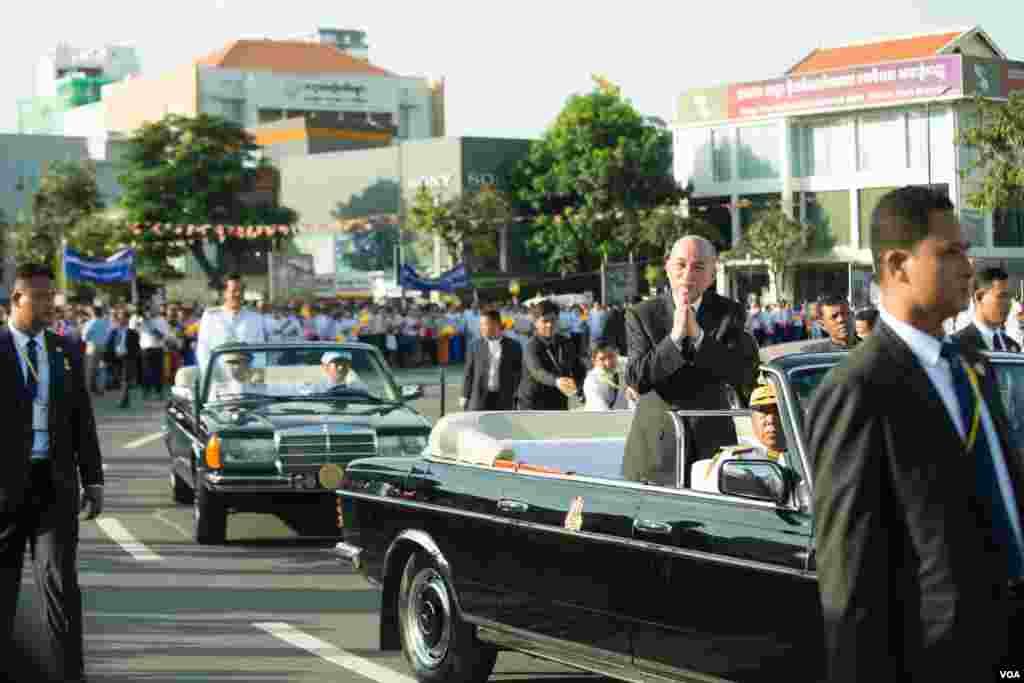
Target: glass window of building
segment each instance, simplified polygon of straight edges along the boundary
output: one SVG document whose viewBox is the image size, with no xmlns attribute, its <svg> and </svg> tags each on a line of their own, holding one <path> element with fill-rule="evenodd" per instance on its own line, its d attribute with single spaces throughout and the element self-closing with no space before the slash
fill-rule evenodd
<svg viewBox="0 0 1024 683">
<path fill-rule="evenodd" d="M 958 168 L 962 171 L 968 172 L 968 177 L 972 179 L 980 179 L 981 175 L 980 171 L 976 169 L 972 170 L 973 165 L 977 163 L 979 159 L 979 152 L 975 147 L 963 144 L 957 146 L 959 158 Z M 965 108 L 959 111 L 959 127 L 960 131 L 965 131 L 978 126 L 980 122 L 980 117 L 978 111 L 972 108 Z"/>
<path fill-rule="evenodd" d="M 706 221 L 717 228 L 721 237 L 721 242 L 715 245 L 720 251 L 732 248 L 733 235 L 732 224 L 732 214 L 730 209 L 731 199 L 728 195 L 712 197 L 690 198 L 689 203 L 691 215 Z"/>
<path fill-rule="evenodd" d="M 711 163 L 711 134 L 707 128 L 680 129 L 674 133 L 675 142 L 674 149 L 677 178 L 681 185 L 685 186 L 691 181 L 711 180 L 712 176 Z"/>
<path fill-rule="evenodd" d="M 993 212 L 993 246 L 997 248 L 1016 247 L 1024 247 L 1024 210 L 1018 209 L 1000 209 Z"/>
<path fill-rule="evenodd" d="M 854 142 L 852 127 L 847 120 L 835 118 L 812 121 L 794 128 L 798 177 L 839 175 L 852 170 L 851 150 Z"/>
<path fill-rule="evenodd" d="M 732 179 L 732 146 L 733 130 L 723 128 L 711 130 L 713 179 L 716 182 L 725 182 Z"/>
<path fill-rule="evenodd" d="M 871 245 L 870 235 L 871 227 L 871 219 L 873 211 L 882 197 L 889 192 L 898 188 L 892 187 L 879 187 L 875 188 L 865 188 L 858 191 L 859 207 L 860 235 L 860 248 L 869 248 Z"/>
<path fill-rule="evenodd" d="M 777 178 L 780 174 L 780 130 L 776 123 L 767 125 L 751 126 L 738 129 L 738 154 L 739 178 L 746 179 Z"/>
<path fill-rule="evenodd" d="M 768 209 L 776 208 L 780 208 L 782 196 L 781 193 L 766 193 L 762 194 L 743 195 L 739 200 L 740 222 L 741 228 L 744 229 L 758 219 L 760 213 Z"/>
<path fill-rule="evenodd" d="M 803 193 L 803 200 L 805 204 L 805 221 L 815 228 L 811 242 L 811 251 L 826 252 L 836 246 L 851 245 L 850 191 L 846 190 L 838 191 L 812 192 Z"/>
<path fill-rule="evenodd" d="M 908 143 L 906 115 L 903 111 L 886 111 L 888 112 L 858 116 L 858 155 L 860 171 L 881 171 L 905 169 L 908 167 Z"/>
<path fill-rule="evenodd" d="M 937 169 L 946 175 L 953 166 L 954 135 L 952 117 L 946 108 L 927 108 L 921 107 L 908 112 L 908 139 L 910 168 L 926 169 L 930 167 L 934 176 Z M 930 139 L 930 145 L 925 142 Z"/>
<path fill-rule="evenodd" d="M 965 239 L 974 247 L 985 247 L 985 215 L 982 211 L 966 207 L 962 207 L 959 212 L 959 216 Z"/>
</svg>

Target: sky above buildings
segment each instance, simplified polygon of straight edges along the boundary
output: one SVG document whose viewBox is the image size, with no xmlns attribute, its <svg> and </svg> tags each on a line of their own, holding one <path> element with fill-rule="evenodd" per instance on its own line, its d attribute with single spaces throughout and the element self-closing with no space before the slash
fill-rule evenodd
<svg viewBox="0 0 1024 683">
<path fill-rule="evenodd" d="M 46 1 L 21 3 L 5 20 L 5 39 L 0 42 L 0 133 L 17 131 L 16 100 L 33 94 L 36 61 L 61 40 L 78 47 L 98 47 L 108 43 L 132 44 L 139 53 L 143 75 L 157 75 L 241 38 L 295 36 L 323 26 L 366 30 L 372 62 L 399 74 L 446 78 L 448 135 L 538 137 L 553 120 L 569 95 L 591 89 L 591 73 L 605 74 L 643 113 L 671 120 L 676 96 L 687 88 L 776 77 L 813 49 L 882 36 L 902 35 L 952 27 L 981 25 L 1010 58 L 1024 60 L 1024 2 L 988 0 L 977 4 L 951 0 L 860 0 L 856 2 L 720 0 L 713 2 L 670 2 L 666 0 L 636 0 L 615 5 L 578 0 L 520 0 L 512 4 L 453 0 L 341 3 L 336 0 L 293 0 L 287 3 L 260 3 L 249 0 L 178 0 L 165 4 L 120 0 L 95 0 L 90 3 Z"/>
</svg>

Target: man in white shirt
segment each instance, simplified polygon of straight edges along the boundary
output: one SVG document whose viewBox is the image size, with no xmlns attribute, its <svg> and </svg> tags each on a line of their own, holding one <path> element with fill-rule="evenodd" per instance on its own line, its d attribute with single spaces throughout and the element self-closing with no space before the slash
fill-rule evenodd
<svg viewBox="0 0 1024 683">
<path fill-rule="evenodd" d="M 134 318 L 132 327 L 139 335 L 139 341 L 141 352 L 142 376 L 140 384 L 143 400 L 149 396 L 160 399 L 163 383 L 164 357 L 167 339 L 170 334 L 170 330 L 167 321 L 157 315 L 148 315 L 144 308 L 142 314 Z M 153 314 L 157 313 L 154 306 Z"/>
<path fill-rule="evenodd" d="M 596 303 L 591 306 L 587 321 L 590 343 L 593 346 L 603 343 L 604 328 L 607 317 L 607 309 L 600 303 Z"/>
<path fill-rule="evenodd" d="M 1018 655 L 1012 611 L 1024 574 L 1024 537 L 1021 526 L 1024 471 L 1000 395 L 995 371 L 980 353 L 945 338 L 942 322 L 963 308 L 971 292 L 968 243 L 947 196 L 926 187 L 904 187 L 884 195 L 872 213 L 870 240 L 881 292 L 880 321 L 872 335 L 825 376 L 810 402 L 805 423 L 813 485 L 814 542 L 830 682 L 886 680 L 893 671 L 912 672 L 914 680 L 983 680 Z"/>
<path fill-rule="evenodd" d="M 232 272 L 225 279 L 225 287 L 223 295 L 223 306 L 219 308 L 210 308 L 205 311 L 200 322 L 196 353 L 199 371 L 205 374 L 213 349 L 225 343 L 266 343 L 266 334 L 262 316 L 255 312 L 243 310 L 244 284 L 240 275 Z"/>
<path fill-rule="evenodd" d="M 329 351 L 322 356 L 321 363 L 327 379 L 325 383 L 316 386 L 316 391 L 329 391 L 342 385 L 354 391 L 370 393 L 368 385 L 360 379 L 352 369 L 352 354 L 347 351 Z"/>
</svg>

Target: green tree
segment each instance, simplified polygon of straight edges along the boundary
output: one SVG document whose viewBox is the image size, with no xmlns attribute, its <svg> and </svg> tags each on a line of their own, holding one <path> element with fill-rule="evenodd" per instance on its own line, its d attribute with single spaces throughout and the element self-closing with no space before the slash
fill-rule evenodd
<svg viewBox="0 0 1024 683">
<path fill-rule="evenodd" d="M 95 167 L 91 162 L 53 162 L 40 180 L 39 188 L 32 196 L 31 218 L 20 222 L 14 230 L 14 248 L 18 260 L 58 265 L 64 239 L 72 240 L 75 226 L 86 217 L 100 210 L 103 206 L 96 178 Z"/>
<path fill-rule="evenodd" d="M 980 183 L 967 193 L 966 202 L 972 208 L 986 211 L 1024 208 L 1024 92 L 1011 93 L 1007 103 L 990 102 L 981 98 L 975 99 L 978 110 L 978 125 L 964 128 L 959 132 L 958 143 L 974 148 L 975 160 L 960 172 L 965 179 L 980 176 Z"/>
<path fill-rule="evenodd" d="M 622 94 L 620 88 L 595 75 L 595 89 L 587 95 L 573 95 L 544 136 L 532 144 L 527 158 L 519 165 L 514 182 L 517 200 L 529 211 L 538 227 L 530 243 L 544 255 L 547 267 L 564 272 L 594 270 L 602 260 L 624 256 L 641 242 L 641 213 L 656 206 L 681 200 L 686 194 L 672 176 L 672 134 L 652 119 L 643 117 Z"/>
<path fill-rule="evenodd" d="M 640 212 L 640 238 L 643 243 L 653 246 L 659 256 L 664 256 L 677 239 L 686 235 L 696 235 L 704 237 L 721 248 L 723 241 L 722 233 L 717 227 L 703 219 L 695 216 L 685 216 L 676 206 L 667 204 Z"/>
<path fill-rule="evenodd" d="M 257 162 L 255 141 L 242 127 L 221 117 L 202 114 L 196 117 L 167 115 L 160 121 L 143 125 L 128 139 L 124 159 L 125 171 L 120 177 L 123 193 L 120 203 L 124 211 L 124 223 L 148 226 L 156 224 L 214 226 L 288 225 L 296 220 L 296 212 L 261 201 L 252 202 L 254 180 L 262 173 L 273 170 L 267 162 Z M 165 271 L 168 259 L 190 253 L 206 274 L 213 288 L 220 289 L 225 271 L 238 268 L 252 250 L 268 250 L 274 241 L 276 248 L 283 236 L 274 235 L 255 239 L 228 231 L 222 235 L 212 230 L 191 234 L 148 230 L 131 234 L 139 250 L 137 260 L 141 273 L 159 273 Z M 208 258 L 206 248 L 208 244 L 214 245 L 215 260 Z"/>
<path fill-rule="evenodd" d="M 504 195 L 496 189 L 488 186 L 474 192 L 465 192 L 453 198 L 443 199 L 425 186 L 421 186 L 415 196 L 409 211 L 408 219 L 411 230 L 439 237 L 456 262 L 467 262 L 467 268 L 471 269 L 469 261 L 474 254 L 481 257 L 493 256 L 496 252 L 496 236 L 499 230 L 513 221 L 514 215 L 512 205 Z"/>
<path fill-rule="evenodd" d="M 775 282 L 776 291 L 780 293 L 785 291 L 785 278 L 790 269 L 807 250 L 812 232 L 812 228 L 793 219 L 780 208 L 773 208 L 762 211 L 754 222 L 745 229 L 737 247 L 722 254 L 723 259 L 728 260 L 743 258 L 762 260 L 767 266 Z"/>
</svg>

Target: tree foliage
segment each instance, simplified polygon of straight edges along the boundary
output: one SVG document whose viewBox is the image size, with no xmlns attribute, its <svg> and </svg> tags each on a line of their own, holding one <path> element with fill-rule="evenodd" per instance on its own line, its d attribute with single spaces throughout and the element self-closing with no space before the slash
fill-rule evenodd
<svg viewBox="0 0 1024 683">
<path fill-rule="evenodd" d="M 660 255 L 667 254 L 674 242 L 685 235 L 696 235 L 706 238 L 720 248 L 723 244 L 723 236 L 718 228 L 700 217 L 683 215 L 676 206 L 664 205 L 640 212 L 640 233 L 642 242 L 653 246 Z"/>
<path fill-rule="evenodd" d="M 75 228 L 84 219 L 102 209 L 103 205 L 96 178 L 95 167 L 89 162 L 53 162 L 49 166 L 32 198 L 31 219 L 18 222 L 13 231 L 13 244 L 16 258 L 21 261 L 51 264 L 57 263 L 65 238 L 71 243 L 76 239 Z"/>
<path fill-rule="evenodd" d="M 968 192 L 966 199 L 968 205 L 978 210 L 992 210 L 1024 207 L 1024 93 L 1011 93 L 1007 103 L 997 103 L 978 98 L 976 102 L 979 116 L 978 125 L 960 130 L 958 142 L 973 148 L 976 153 L 976 160 L 961 172 L 965 178 L 971 177 L 977 172 L 980 177 L 980 185 L 973 191 Z"/>
<path fill-rule="evenodd" d="M 517 199 L 531 213 L 538 227 L 530 243 L 544 255 L 548 267 L 557 270 L 593 270 L 602 259 L 621 257 L 637 246 L 641 239 L 641 212 L 657 206 L 680 201 L 686 194 L 672 176 L 672 133 L 641 115 L 613 84 L 595 75 L 595 89 L 587 95 L 573 95 L 544 136 L 532 144 L 528 156 L 518 167 L 515 182 Z"/>
<path fill-rule="evenodd" d="M 745 229 L 737 247 L 722 255 L 725 259 L 748 258 L 765 261 L 775 281 L 777 290 L 783 290 L 786 274 L 802 255 L 807 251 L 812 230 L 809 226 L 792 219 L 782 208 L 773 208 L 762 211 L 755 221 Z"/>
<path fill-rule="evenodd" d="M 419 188 L 409 211 L 409 225 L 414 231 L 439 237 L 456 262 L 466 262 L 474 255 L 481 257 L 491 257 L 496 253 L 497 233 L 515 219 L 513 208 L 508 198 L 494 187 L 484 186 L 475 192 L 467 192 L 445 200 L 424 185 Z"/>
<path fill-rule="evenodd" d="M 171 114 L 156 122 L 143 125 L 129 138 L 124 159 L 125 171 L 120 177 L 123 193 L 121 200 L 125 224 L 218 225 L 241 226 L 290 224 L 297 218 L 294 211 L 260 202 L 247 202 L 246 198 L 260 169 L 269 166 L 257 164 L 255 141 L 242 127 L 221 117 L 204 114 L 188 117 Z M 214 233 L 169 236 L 149 231 L 132 237 L 139 250 L 137 260 L 141 271 L 160 273 L 169 258 L 191 253 L 209 278 L 212 287 L 220 288 L 223 275 L 228 268 L 237 268 L 251 250 L 269 250 L 267 241 L 281 239 L 253 240 L 229 233 L 223 239 Z M 216 246 L 219 257 L 213 262 L 206 256 L 207 243 Z"/>
</svg>

